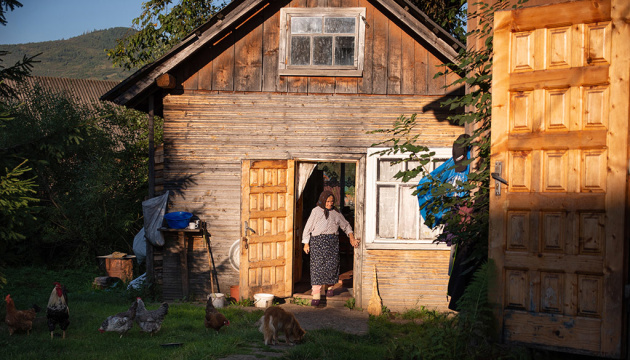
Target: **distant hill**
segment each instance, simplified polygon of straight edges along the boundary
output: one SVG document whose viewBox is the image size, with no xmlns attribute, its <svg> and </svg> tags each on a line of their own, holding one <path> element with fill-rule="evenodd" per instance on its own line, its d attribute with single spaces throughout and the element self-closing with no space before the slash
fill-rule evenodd
<svg viewBox="0 0 630 360">
<path fill-rule="evenodd" d="M 41 62 L 35 64 L 32 75 L 36 76 L 59 77 L 65 78 L 120 81 L 131 75 L 132 71 L 126 71 L 119 67 L 114 67 L 106 55 L 105 49 L 113 48 L 117 39 L 121 38 L 133 30 L 128 28 L 118 27 L 104 30 L 96 30 L 70 39 L 11 45 L 0 45 L 0 50 L 5 50 L 12 53 L 2 58 L 0 65 L 6 67 L 11 66 L 23 58 L 25 54 L 29 56 L 41 53 L 36 59 Z"/>
</svg>

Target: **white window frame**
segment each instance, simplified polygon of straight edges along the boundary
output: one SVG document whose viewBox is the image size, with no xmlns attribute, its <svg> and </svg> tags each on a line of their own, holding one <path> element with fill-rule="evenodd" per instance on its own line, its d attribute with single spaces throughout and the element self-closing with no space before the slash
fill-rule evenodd
<svg viewBox="0 0 630 360">
<path fill-rule="evenodd" d="M 417 210 L 416 221 L 420 221 L 417 233 L 418 240 L 398 239 L 391 239 L 377 238 L 376 234 L 377 218 L 377 185 L 391 185 L 396 187 L 396 193 L 399 194 L 399 187 L 403 186 L 416 187 L 419 179 L 417 179 L 412 182 L 404 183 L 400 180 L 394 181 L 377 181 L 379 160 L 400 159 L 408 156 L 408 154 L 384 155 L 380 156 L 375 153 L 384 150 L 384 148 L 369 148 L 367 152 L 366 171 L 366 191 L 365 202 L 366 206 L 365 243 L 367 249 L 405 249 L 450 250 L 450 247 L 444 243 L 435 243 L 433 242 L 441 232 L 441 229 L 430 230 L 421 219 L 419 206 Z M 452 157 L 452 148 L 431 148 L 430 151 L 436 153 L 431 159 L 439 159 L 445 161 Z M 395 213 L 395 233 L 397 233 L 398 219 L 398 204 L 399 198 L 397 195 L 396 202 L 390 207 Z M 422 236 L 421 226 L 425 228 L 425 233 L 430 232 L 431 236 Z M 432 164 L 431 170 L 438 166 Z"/>
<path fill-rule="evenodd" d="M 280 12 L 279 66 L 279 75 L 322 76 L 362 76 L 363 71 L 365 36 L 365 24 L 366 8 L 282 8 Z M 290 25 L 291 18 L 296 16 L 303 17 L 353 17 L 356 19 L 355 28 L 355 42 L 354 65 L 338 66 L 323 66 L 319 65 L 297 66 L 293 66 L 288 63 L 290 52 Z"/>
</svg>

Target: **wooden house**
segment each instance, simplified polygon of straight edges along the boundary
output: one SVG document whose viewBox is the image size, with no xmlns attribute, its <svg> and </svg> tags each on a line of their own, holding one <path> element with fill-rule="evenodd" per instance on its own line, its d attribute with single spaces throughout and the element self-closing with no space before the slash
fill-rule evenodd
<svg viewBox="0 0 630 360">
<path fill-rule="evenodd" d="M 417 201 L 411 194 L 418 182 L 405 184 L 392 177 L 402 165 L 390 166 L 393 156 L 377 156 L 372 145 L 384 139 L 386 135 L 370 131 L 391 128 L 398 117 L 417 114 L 419 143 L 436 151 L 436 160 L 450 159 L 452 143 L 465 129 L 446 121 L 448 114 L 438 103 L 464 90 L 445 87 L 455 78 L 435 77 L 442 64 L 453 62 L 461 45 L 407 0 L 235 0 L 160 59 L 135 73 L 103 97 L 107 100 L 164 117 L 163 188 L 170 191 L 169 211 L 190 211 L 207 223 L 210 249 L 200 231 L 175 231 L 167 234 L 165 247 L 155 250 L 156 276 L 163 286 L 165 298 L 204 297 L 209 291 L 210 267 L 215 263 L 220 291 L 226 293 L 228 288 L 239 284 L 240 296 L 251 298 L 256 293 L 271 293 L 279 297 L 292 297 L 301 281 L 309 282 L 301 238 L 303 225 L 321 189 L 328 185 L 340 194 L 341 207 L 361 242 L 359 249 L 345 248 L 341 256 L 346 278 L 339 292 L 350 289 L 358 307 L 366 307 L 372 293 L 375 268 L 378 276 L 378 290 L 385 306 L 394 311 L 421 307 L 446 309 L 449 247 L 433 243 L 435 234 L 420 222 Z M 337 168 L 338 184 L 325 179 L 326 171 L 321 168 Z"/>
</svg>

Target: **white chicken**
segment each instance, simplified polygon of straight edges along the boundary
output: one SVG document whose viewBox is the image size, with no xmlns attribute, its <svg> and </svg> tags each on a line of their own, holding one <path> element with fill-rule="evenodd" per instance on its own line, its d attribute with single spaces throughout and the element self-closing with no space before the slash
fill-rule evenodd
<svg viewBox="0 0 630 360">
<path fill-rule="evenodd" d="M 152 335 L 160 330 L 163 321 L 168 312 L 169 307 L 168 303 L 162 303 L 158 309 L 150 311 L 146 309 L 144 303 L 139 296 L 137 299 L 137 306 L 135 320 L 137 324 L 138 324 L 142 331 L 151 333 Z"/>
</svg>

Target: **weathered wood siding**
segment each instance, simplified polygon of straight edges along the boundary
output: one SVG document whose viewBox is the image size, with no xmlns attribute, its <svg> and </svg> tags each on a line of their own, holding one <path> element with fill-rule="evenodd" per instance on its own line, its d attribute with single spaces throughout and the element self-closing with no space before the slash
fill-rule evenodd
<svg viewBox="0 0 630 360">
<path fill-rule="evenodd" d="M 206 242 L 203 236 L 186 233 L 171 232 L 164 234 L 165 242 L 164 247 L 158 248 L 163 260 L 161 269 L 155 271 L 156 278 L 162 287 L 163 300 L 168 301 L 185 298 L 200 300 L 206 300 L 207 294 L 211 292 L 210 270 L 210 266 Z"/>
<path fill-rule="evenodd" d="M 384 306 L 391 310 L 402 311 L 409 309 L 417 309 L 423 306 L 429 309 L 435 309 L 441 311 L 448 311 L 448 302 L 446 297 L 448 280 L 448 264 L 450 252 L 443 250 L 367 250 L 363 261 L 362 286 L 361 303 L 366 306 L 372 296 L 374 266 L 376 266 L 378 291 Z"/>
<path fill-rule="evenodd" d="M 208 93 L 165 97 L 164 102 L 164 136 L 167 141 L 164 146 L 164 165 L 165 189 L 173 191 L 170 207 L 174 211 L 191 211 L 207 222 L 209 231 L 212 235 L 212 248 L 222 290 L 238 283 L 238 273 L 230 266 L 228 254 L 230 246 L 240 237 L 241 160 L 246 159 L 282 159 L 357 160 L 366 156 L 367 148 L 383 138 L 384 134 L 367 134 L 371 130 L 388 128 L 399 115 L 418 113 L 418 119 L 423 125 L 421 131 L 422 142 L 429 147 L 449 146 L 462 129 L 443 120 L 445 113 L 436 111 L 435 103 L 440 97 L 436 96 L 332 95 L 313 95 L 249 93 L 243 94 Z M 392 266 L 392 276 L 400 271 Z M 371 261 L 369 253 L 363 261 Z M 399 286 L 406 286 L 404 281 Z"/>
<path fill-rule="evenodd" d="M 362 77 L 316 77 L 278 76 L 280 9 L 286 1 L 275 1 L 257 13 L 219 41 L 199 51 L 174 72 L 181 90 L 188 92 L 201 91 L 276 92 L 287 93 L 374 94 L 442 95 L 447 93 L 445 76 L 434 79 L 435 74 L 444 68 L 439 66 L 445 62 L 435 51 L 427 48 L 427 44 L 396 20 L 388 17 L 368 0 L 318 1 L 294 0 L 287 6 L 296 7 L 366 7 L 366 27 L 364 69 Z"/>
</svg>

